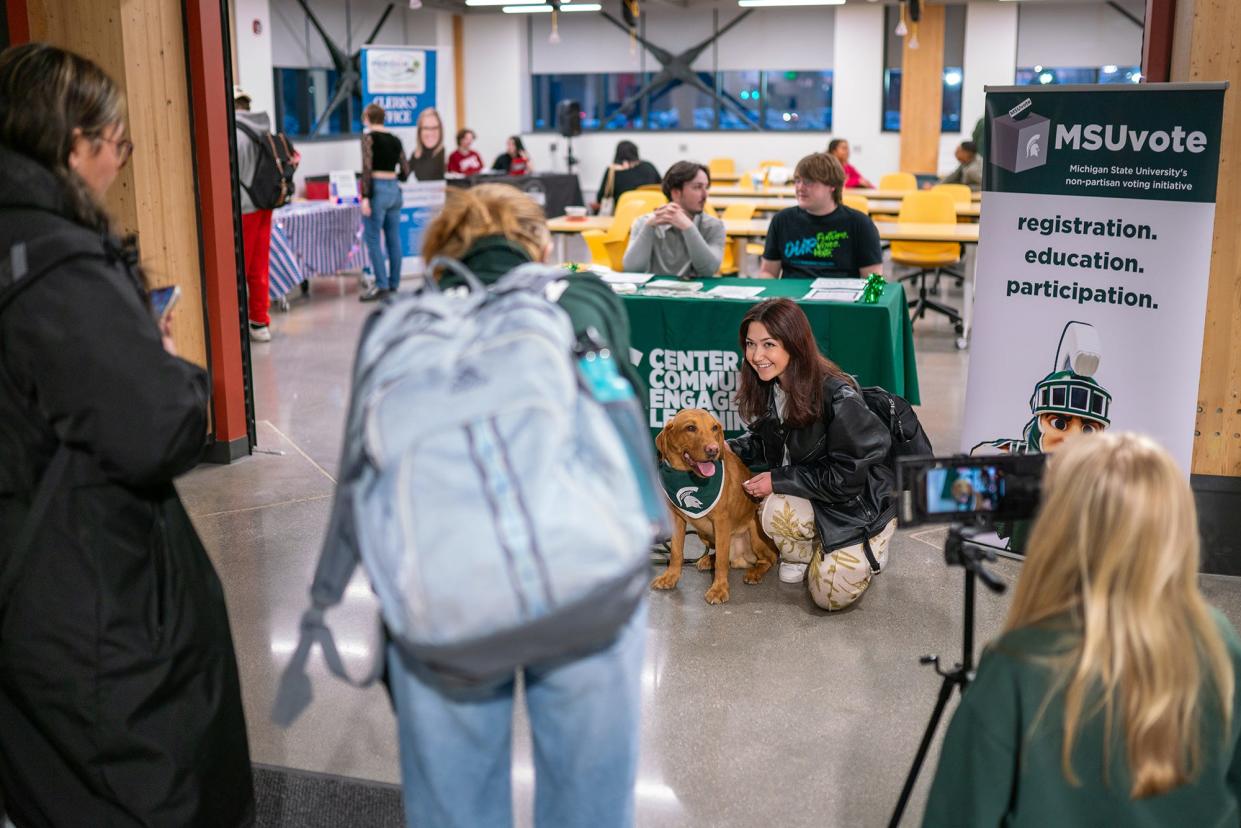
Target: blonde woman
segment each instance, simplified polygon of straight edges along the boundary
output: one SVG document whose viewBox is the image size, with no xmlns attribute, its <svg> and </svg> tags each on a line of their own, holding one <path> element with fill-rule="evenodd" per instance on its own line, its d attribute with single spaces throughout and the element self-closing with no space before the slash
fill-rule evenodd
<svg viewBox="0 0 1241 828">
<path fill-rule="evenodd" d="M 1198 587 L 1199 542 L 1194 502 L 1187 480 L 1169 455 L 1149 439 L 1130 434 L 1103 434 L 1065 444 L 1049 462 L 1041 513 L 1032 530 L 1027 556 L 1002 637 L 988 648 L 949 728 L 925 813 L 924 826 L 1032 826 L 1237 825 L 1241 818 L 1241 767 L 1234 677 L 1241 662 L 1241 643 L 1230 623 L 1206 603 Z"/>
<path fill-rule="evenodd" d="M 410 161 L 410 166 L 417 181 L 444 180 L 445 170 L 445 153 L 442 121 L 437 111 L 433 108 L 428 108 L 421 111 L 416 122 L 416 146 Z"/>
<path fill-rule="evenodd" d="M 598 650 L 568 656 L 553 662 L 530 664 L 500 682 L 463 688 L 445 686 L 413 659 L 389 646 L 389 681 L 397 716 L 406 817 L 408 826 L 508 826 L 513 824 L 511 784 L 512 726 L 517 672 L 521 673 L 526 708 L 534 741 L 535 826 L 548 827 L 628 828 L 634 824 L 634 799 L 640 728 L 641 674 L 646 633 L 646 606 L 643 601 L 612 643 Z M 488 285 L 519 265 L 545 260 L 552 246 L 542 211 L 525 193 L 505 184 L 486 184 L 466 190 L 449 189 L 443 210 L 427 228 L 422 249 L 425 261 L 441 255 L 460 260 Z M 629 353 L 627 318 L 619 299 L 597 275 L 568 273 L 557 302 L 568 314 L 576 333 L 592 326 L 614 353 Z M 443 274 L 439 286 L 448 290 L 462 284 L 455 274 Z"/>
</svg>

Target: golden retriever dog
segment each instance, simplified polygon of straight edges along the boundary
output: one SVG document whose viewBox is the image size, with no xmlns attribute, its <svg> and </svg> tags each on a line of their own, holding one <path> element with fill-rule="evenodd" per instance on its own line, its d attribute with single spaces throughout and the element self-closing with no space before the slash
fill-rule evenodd
<svg viewBox="0 0 1241 828">
<path fill-rule="evenodd" d="M 746 568 L 745 583 L 758 584 L 779 557 L 776 548 L 760 527 L 756 503 L 743 489 L 742 484 L 751 477 L 751 472 L 726 444 L 721 423 L 706 410 L 687 409 L 679 412 L 663 429 L 656 439 L 657 448 L 663 462 L 676 469 L 704 479 L 714 476 L 717 463 L 723 463 L 725 475 L 723 489 L 715 505 L 706 515 L 696 518 L 686 514 L 669 499 L 669 504 L 674 523 L 668 571 L 653 580 L 654 589 L 671 589 L 677 586 L 682 571 L 687 523 L 692 524 L 700 537 L 715 553 L 698 559 L 697 568 L 704 571 L 714 566 L 714 578 L 704 597 L 709 604 L 723 603 L 729 599 L 728 567 Z"/>
</svg>

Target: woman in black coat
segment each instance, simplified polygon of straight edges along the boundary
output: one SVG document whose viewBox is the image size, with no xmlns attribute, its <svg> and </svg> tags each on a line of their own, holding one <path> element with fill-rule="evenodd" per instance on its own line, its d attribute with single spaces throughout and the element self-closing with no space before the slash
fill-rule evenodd
<svg viewBox="0 0 1241 828">
<path fill-rule="evenodd" d="M 780 579 L 794 584 L 806 579 L 813 602 L 827 610 L 840 610 L 857 600 L 886 561 L 888 545 L 895 530 L 895 503 L 892 472 L 886 464 L 891 438 L 883 422 L 868 408 L 855 381 L 819 352 L 810 324 L 803 311 L 790 299 L 772 299 L 754 305 L 739 326 L 743 358 L 738 398 L 740 413 L 749 424 L 747 434 L 728 442 L 745 464 L 767 468 L 743 484 L 751 496 L 765 500 L 761 512 L 764 527 L 781 552 Z"/>
<path fill-rule="evenodd" d="M 221 585 L 172 484 L 174 477 L 194 467 L 201 453 L 207 428 L 208 379 L 202 370 L 176 356 L 167 325 L 156 325 L 133 250 L 112 237 L 101 199 L 133 149 L 124 136 L 122 92 L 101 69 L 77 55 L 34 43 L 0 54 L 0 783 L 9 817 L 21 828 L 29 826 L 235 826 L 252 824 L 254 809 L 250 763 L 236 664 Z"/>
</svg>

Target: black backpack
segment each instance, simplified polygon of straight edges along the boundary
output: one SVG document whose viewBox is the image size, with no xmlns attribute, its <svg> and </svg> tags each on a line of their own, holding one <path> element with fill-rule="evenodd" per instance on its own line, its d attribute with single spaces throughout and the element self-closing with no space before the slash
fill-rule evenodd
<svg viewBox="0 0 1241 828">
<path fill-rule="evenodd" d="M 891 393 L 880 387 L 861 388 L 863 399 L 870 410 L 875 413 L 888 429 L 892 437 L 891 447 L 885 463 L 896 474 L 896 462 L 903 457 L 933 455 L 933 449 L 931 443 L 910 403 L 900 396 Z"/>
<path fill-rule="evenodd" d="M 256 144 L 258 154 L 253 177 L 250 183 L 241 182 L 255 207 L 261 210 L 275 209 L 289 203 L 295 190 L 293 177 L 297 167 L 293 145 L 283 133 L 273 134 L 269 132 L 260 133 L 238 120 L 235 125 Z"/>
</svg>

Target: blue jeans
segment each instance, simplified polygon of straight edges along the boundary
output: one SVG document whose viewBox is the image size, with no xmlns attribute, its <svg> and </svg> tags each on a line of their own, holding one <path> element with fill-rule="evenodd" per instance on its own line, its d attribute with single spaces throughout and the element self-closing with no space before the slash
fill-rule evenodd
<svg viewBox="0 0 1241 828">
<path fill-rule="evenodd" d="M 396 290 L 399 286 L 401 271 L 402 249 L 399 231 L 402 194 L 397 181 L 393 179 L 373 179 L 371 183 L 371 215 L 364 218 L 364 235 L 371 264 L 378 288 Z M 382 230 L 387 254 L 386 259 L 380 242 Z"/>
<path fill-rule="evenodd" d="M 535 825 L 541 828 L 629 828 L 634 823 L 634 801 L 639 745 L 642 667 L 646 635 L 646 605 L 644 601 L 611 645 L 584 656 L 524 669 L 525 697 L 533 737 L 535 788 Z M 511 746 L 515 678 L 490 687 L 459 691 L 444 688 L 388 645 L 389 678 L 397 712 L 406 821 L 409 828 L 501 828 L 512 825 Z"/>
</svg>

